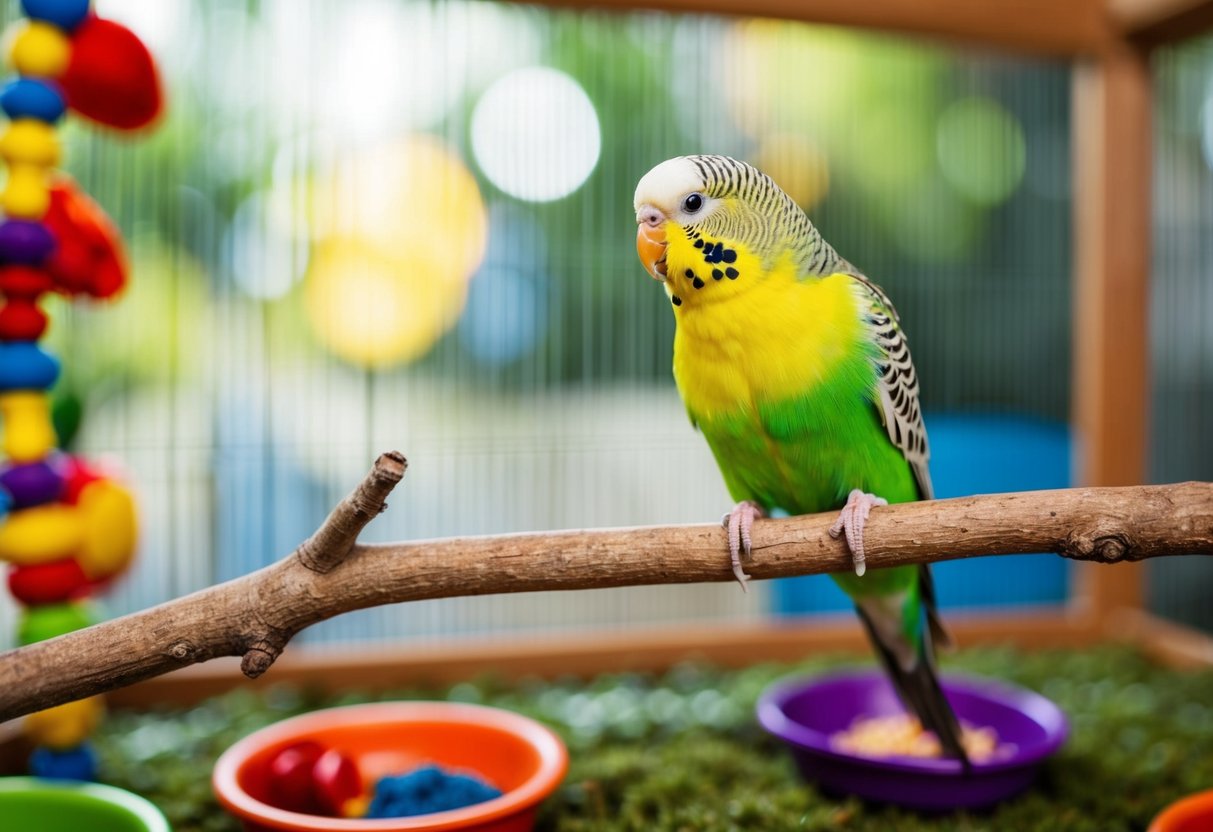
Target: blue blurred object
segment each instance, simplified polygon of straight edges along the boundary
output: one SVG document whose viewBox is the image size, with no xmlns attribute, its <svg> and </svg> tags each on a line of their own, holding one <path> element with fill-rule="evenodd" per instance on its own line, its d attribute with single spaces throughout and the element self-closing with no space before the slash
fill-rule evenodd
<svg viewBox="0 0 1213 832">
<path fill-rule="evenodd" d="M 67 107 L 62 93 L 51 83 L 41 79 L 21 77 L 6 84 L 0 92 L 0 106 L 9 119 L 32 118 L 48 123 L 53 124 L 61 118 Z"/>
<path fill-rule="evenodd" d="M 29 766 L 30 774 L 36 777 L 48 779 L 92 781 L 96 779 L 96 756 L 90 744 L 84 743 L 76 747 L 65 751 L 58 751 L 45 747 L 36 748 L 31 756 Z"/>
<path fill-rule="evenodd" d="M 1000 415 L 979 416 L 934 414 L 925 417 L 931 450 L 930 470 L 937 499 L 981 494 L 1069 487 L 1071 480 L 1071 440 L 1068 426 L 1027 417 Z M 1054 554 L 966 559 L 932 565 L 940 607 L 946 608 L 1063 603 L 1068 593 L 1068 563 Z M 852 603 L 827 576 L 809 576 L 775 581 L 773 601 L 775 614 L 790 615 L 851 610 Z"/>
<path fill-rule="evenodd" d="M 22 0 L 21 5 L 26 15 L 32 19 L 49 22 L 70 33 L 87 17 L 91 0 Z"/>
<path fill-rule="evenodd" d="M 407 817 L 456 809 L 484 802 L 501 796 L 501 791 L 476 777 L 447 772 L 437 766 L 427 765 L 401 776 L 381 778 L 376 785 L 372 801 L 367 813 L 366 818 Z"/>
<path fill-rule="evenodd" d="M 0 392 L 12 390 L 44 390 L 52 387 L 59 375 L 60 368 L 58 360 L 42 349 L 35 342 L 23 341 L 0 343 Z"/>
</svg>

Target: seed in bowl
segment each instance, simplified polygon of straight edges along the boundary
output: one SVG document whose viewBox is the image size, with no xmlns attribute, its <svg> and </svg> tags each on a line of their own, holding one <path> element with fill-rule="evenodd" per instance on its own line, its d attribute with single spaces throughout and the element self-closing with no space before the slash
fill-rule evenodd
<svg viewBox="0 0 1213 832">
<path fill-rule="evenodd" d="M 917 719 L 907 714 L 898 714 L 857 718 L 847 730 L 835 733 L 830 738 L 831 746 L 838 751 L 858 756 L 873 757 L 904 756 L 922 758 L 941 758 L 943 749 L 934 733 L 924 730 Z M 997 733 L 991 727 L 979 727 L 961 722 L 961 740 L 970 761 L 981 764 L 1014 752 L 1014 745 L 999 743 Z"/>
</svg>

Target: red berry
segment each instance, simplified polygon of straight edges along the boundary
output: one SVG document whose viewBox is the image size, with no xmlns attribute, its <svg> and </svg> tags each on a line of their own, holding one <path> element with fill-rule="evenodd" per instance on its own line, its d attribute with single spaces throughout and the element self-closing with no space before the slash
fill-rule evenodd
<svg viewBox="0 0 1213 832">
<path fill-rule="evenodd" d="M 312 741 L 303 741 L 281 749 L 269 762 L 269 781 L 270 803 L 284 810 L 313 814 L 321 813 L 313 780 L 313 767 L 325 752 L 325 747 Z"/>
<path fill-rule="evenodd" d="M 356 765 L 349 757 L 336 749 L 329 749 L 317 759 L 313 768 L 312 777 L 316 791 L 316 796 L 325 815 L 341 816 L 345 802 L 362 794 L 362 780 Z"/>
</svg>

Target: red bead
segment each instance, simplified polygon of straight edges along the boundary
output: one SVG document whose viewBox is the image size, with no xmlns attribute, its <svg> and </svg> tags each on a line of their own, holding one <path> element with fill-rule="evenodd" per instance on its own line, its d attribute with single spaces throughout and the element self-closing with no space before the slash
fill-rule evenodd
<svg viewBox="0 0 1213 832">
<path fill-rule="evenodd" d="M 24 299 L 12 298 L 0 308 L 0 341 L 37 341 L 45 331 L 48 323 L 47 317 L 34 303 Z"/>
<path fill-rule="evenodd" d="M 24 265 L 9 265 L 0 268 L 0 292 L 9 298 L 16 297 L 34 299 L 40 295 L 55 290 L 55 285 L 51 276 L 48 272 L 40 268 Z"/>
<path fill-rule="evenodd" d="M 341 816 L 345 802 L 362 794 L 362 781 L 356 765 L 349 757 L 336 749 L 329 749 L 316 760 L 312 773 L 316 796 L 324 813 L 333 816 Z"/>
<path fill-rule="evenodd" d="M 154 62 L 146 47 L 135 34 L 121 24 L 93 16 L 86 19 L 71 35 L 71 56 L 67 69 L 58 80 L 66 93 L 69 106 L 81 114 L 100 123 L 121 129 L 133 129 L 147 125 L 159 114 L 162 102 L 161 89 Z"/>
<path fill-rule="evenodd" d="M 269 798 L 272 805 L 286 810 L 311 814 L 320 814 L 320 806 L 316 797 L 313 779 L 313 770 L 316 762 L 325 752 L 325 747 L 313 741 L 303 741 L 281 749 L 271 758 L 268 768 L 268 780 Z"/>
<path fill-rule="evenodd" d="M 78 562 L 72 558 L 40 564 L 14 567 L 9 573 L 8 584 L 10 592 L 18 601 L 27 606 L 34 606 L 65 601 L 79 597 L 89 588 L 89 582 Z"/>
</svg>

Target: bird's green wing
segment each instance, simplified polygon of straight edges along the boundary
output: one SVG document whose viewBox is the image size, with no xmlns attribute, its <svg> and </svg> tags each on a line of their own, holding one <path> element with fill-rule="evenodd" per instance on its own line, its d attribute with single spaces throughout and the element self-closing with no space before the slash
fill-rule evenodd
<svg viewBox="0 0 1213 832">
<path fill-rule="evenodd" d="M 854 278 L 862 288 L 868 306 L 864 311 L 880 352 L 881 361 L 877 400 L 881 419 L 893 444 L 901 450 L 913 471 L 922 499 L 933 499 L 933 489 L 928 468 L 929 448 L 919 402 L 919 382 L 897 314 L 891 302 L 881 289 L 864 276 L 855 273 Z"/>
<path fill-rule="evenodd" d="M 919 383 L 896 309 L 881 288 L 861 274 L 853 274 L 867 301 L 865 313 L 882 356 L 878 382 L 878 409 L 883 423 L 893 444 L 902 451 L 913 472 L 921 499 L 933 499 L 933 487 L 928 469 L 929 445 L 919 402 Z M 932 638 L 941 647 L 951 646 L 952 640 L 944 627 L 937 608 L 933 580 L 928 566 L 923 565 L 918 568 L 918 590 Z"/>
</svg>

